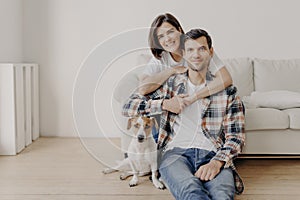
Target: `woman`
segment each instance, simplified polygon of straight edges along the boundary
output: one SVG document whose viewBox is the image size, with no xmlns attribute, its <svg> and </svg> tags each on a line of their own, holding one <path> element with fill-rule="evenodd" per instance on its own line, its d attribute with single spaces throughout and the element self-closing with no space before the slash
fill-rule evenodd
<svg viewBox="0 0 300 200">
<path fill-rule="evenodd" d="M 154 57 L 149 62 L 143 74 L 140 78 L 140 83 L 139 92 L 144 95 L 152 92 L 158 88 L 171 76 L 177 73 L 184 73 L 187 69 L 186 64 L 182 56 L 182 52 L 180 48 L 180 37 L 184 32 L 178 20 L 172 15 L 168 13 L 157 16 L 151 25 L 151 29 L 149 35 L 149 44 Z M 209 65 L 209 69 L 214 76 L 215 74 L 215 79 L 201 90 L 200 90 L 192 96 L 183 97 L 182 106 L 186 106 L 191 104 L 197 100 L 211 95 L 220 91 L 232 84 L 232 79 L 224 64 L 214 52 L 214 54 Z"/>
</svg>

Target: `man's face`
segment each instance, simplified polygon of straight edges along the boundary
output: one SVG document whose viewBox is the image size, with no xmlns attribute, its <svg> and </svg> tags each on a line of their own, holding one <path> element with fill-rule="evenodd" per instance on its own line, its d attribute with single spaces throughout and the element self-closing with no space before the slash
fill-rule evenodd
<svg viewBox="0 0 300 200">
<path fill-rule="evenodd" d="M 195 71 L 202 71 L 202 70 L 207 68 L 209 65 L 210 60 L 213 54 L 213 48 L 209 49 L 208 44 L 206 38 L 203 36 L 195 40 L 191 39 L 186 40 L 185 45 L 185 49 L 183 53 L 184 57 L 187 61 L 190 68 Z"/>
</svg>

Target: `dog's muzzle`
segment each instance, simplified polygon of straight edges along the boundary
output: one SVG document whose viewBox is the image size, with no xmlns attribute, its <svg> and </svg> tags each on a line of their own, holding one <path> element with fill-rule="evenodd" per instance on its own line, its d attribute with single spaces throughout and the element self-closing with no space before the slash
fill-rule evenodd
<svg viewBox="0 0 300 200">
<path fill-rule="evenodd" d="M 140 142 L 140 143 L 144 141 L 145 137 L 142 135 L 138 135 L 137 140 L 138 138 L 138 142 Z"/>
</svg>

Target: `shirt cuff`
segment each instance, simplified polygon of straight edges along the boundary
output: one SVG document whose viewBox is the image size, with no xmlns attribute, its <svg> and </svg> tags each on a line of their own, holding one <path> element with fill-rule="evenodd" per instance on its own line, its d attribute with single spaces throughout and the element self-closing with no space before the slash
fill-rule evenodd
<svg viewBox="0 0 300 200">
<path fill-rule="evenodd" d="M 212 160 L 216 160 L 225 162 L 224 167 L 225 168 L 231 167 L 230 166 L 231 164 L 230 159 L 224 152 L 220 151 L 218 151 L 216 155 L 212 158 Z"/>
<path fill-rule="evenodd" d="M 162 103 L 164 99 L 159 99 L 161 100 L 149 100 L 149 101 L 146 108 L 146 112 L 152 115 L 158 114 L 162 113 Z"/>
</svg>

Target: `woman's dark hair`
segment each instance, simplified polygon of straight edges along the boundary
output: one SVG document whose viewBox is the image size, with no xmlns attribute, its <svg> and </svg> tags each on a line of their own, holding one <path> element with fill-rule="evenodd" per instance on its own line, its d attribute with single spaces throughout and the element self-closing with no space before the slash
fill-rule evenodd
<svg viewBox="0 0 300 200">
<path fill-rule="evenodd" d="M 211 49 L 212 45 L 212 40 L 210 36 L 205 30 L 201 29 L 193 29 L 189 31 L 185 34 L 181 35 L 181 39 L 180 43 L 181 45 L 181 49 L 185 49 L 184 45 L 186 41 L 186 40 L 191 39 L 195 40 L 203 36 L 206 38 L 209 49 Z"/>
<path fill-rule="evenodd" d="M 152 54 L 158 59 L 162 58 L 161 57 L 161 54 L 164 50 L 161 46 L 158 40 L 156 32 L 157 32 L 157 28 L 159 28 L 162 24 L 163 22 L 167 22 L 171 24 L 173 26 L 180 32 L 183 34 L 184 34 L 184 32 L 178 20 L 172 15 L 168 13 L 164 14 L 162 14 L 156 17 L 151 26 L 148 39 L 149 44 Z"/>
</svg>

